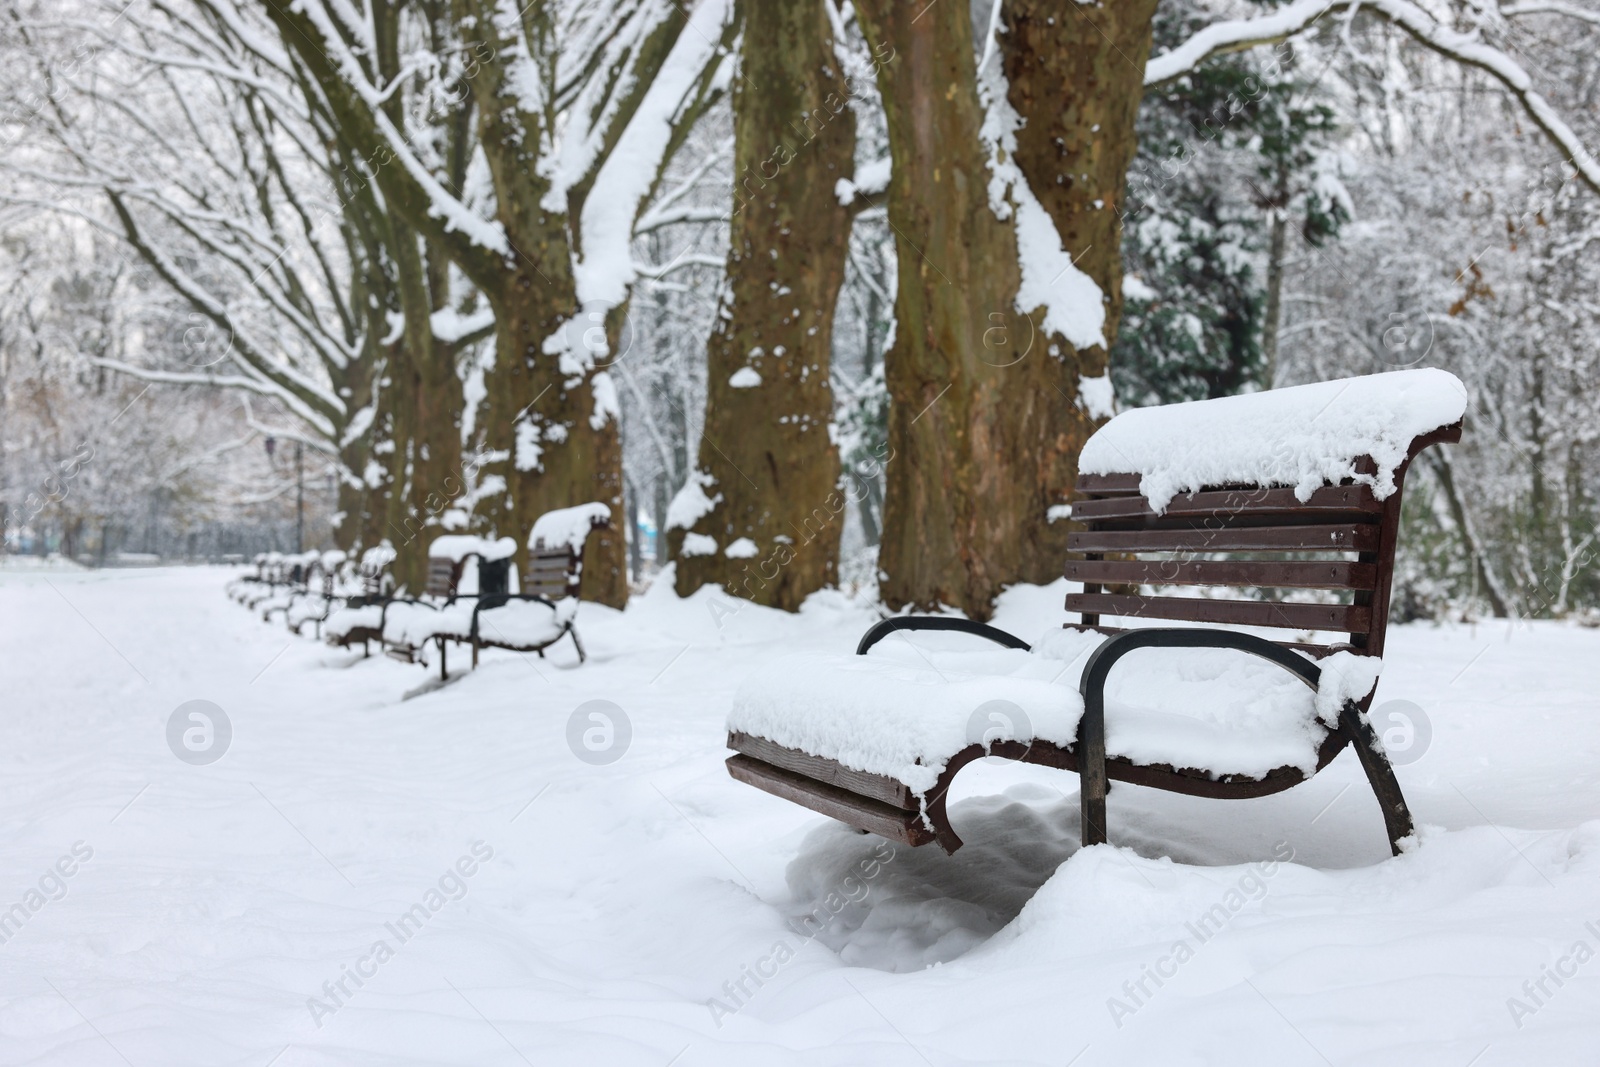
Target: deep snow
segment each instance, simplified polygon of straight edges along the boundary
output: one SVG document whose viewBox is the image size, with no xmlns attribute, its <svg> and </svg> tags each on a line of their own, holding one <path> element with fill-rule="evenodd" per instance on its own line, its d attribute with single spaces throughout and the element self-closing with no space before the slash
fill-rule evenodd
<svg viewBox="0 0 1600 1067">
<path fill-rule="evenodd" d="M 661 583 L 622 614 L 585 604 L 577 622 L 591 659 L 581 668 L 567 643 L 542 658 L 489 651 L 480 670 L 435 690 L 425 670 L 297 639 L 223 596 L 230 571 L 204 569 L 0 574 L 0 683 L 7 729 L 0 783 L 4 859 L 0 909 L 25 904 L 0 945 L 0 1062 L 8 1064 L 406 1065 L 1009 1064 L 1589 1064 L 1600 1032 L 1600 936 L 1600 632 L 1555 624 L 1393 628 L 1377 701 L 1413 700 L 1431 721 L 1431 743 L 1398 773 L 1424 832 L 1416 852 L 1390 860 L 1379 815 L 1350 753 L 1309 784 L 1268 799 L 1219 803 L 1115 785 L 1109 799 L 1112 846 L 1076 852 L 1076 779 L 1047 769 L 980 761 L 958 777 L 951 817 L 968 845 L 953 857 L 887 845 L 730 780 L 721 733 L 734 690 L 765 663 L 791 651 L 848 651 L 874 615 L 837 595 L 819 596 L 796 618 L 702 594 L 681 602 Z M 232 721 L 231 748 L 209 766 L 181 762 L 167 746 L 168 718 L 190 700 L 215 701 Z M 1062 620 L 1062 584 L 1009 592 L 996 622 L 1031 639 Z M 950 635 L 925 636 L 934 657 Z"/>
</svg>

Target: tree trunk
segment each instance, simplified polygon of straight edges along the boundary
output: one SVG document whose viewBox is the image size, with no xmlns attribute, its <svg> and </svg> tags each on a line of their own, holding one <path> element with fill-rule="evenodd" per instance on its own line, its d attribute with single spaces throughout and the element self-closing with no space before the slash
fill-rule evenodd
<svg viewBox="0 0 1600 1067">
<path fill-rule="evenodd" d="M 1045 582 L 1060 574 L 1067 524 L 1046 522 L 1047 508 L 1070 498 L 1081 444 L 1110 409 L 1105 350 L 1120 311 L 1120 205 L 1155 2 L 1142 0 L 1115 8 L 1008 3 L 1000 56 L 1010 81 L 1006 101 L 988 101 L 992 118 L 1010 105 L 1026 122 L 1015 134 L 1015 162 L 1075 263 L 1060 267 L 1031 247 L 1028 270 L 1050 263 L 1055 277 L 1025 277 L 1018 246 L 1018 225 L 1031 246 L 1039 243 L 1038 220 L 1025 215 L 1015 186 L 1005 202 L 991 205 L 991 180 L 1012 161 L 979 137 L 986 111 L 979 99 L 971 29 L 964 5 L 865 0 L 857 6 L 875 53 L 895 55 L 878 69 L 893 156 L 888 218 L 900 238 L 896 341 L 884 360 L 891 399 L 881 568 L 883 601 L 891 607 L 957 606 L 976 619 L 989 617 L 994 597 L 1010 582 Z M 1085 307 L 1075 270 L 1099 286 L 1098 306 Z"/>
<path fill-rule="evenodd" d="M 1485 556 L 1475 528 L 1454 480 L 1452 463 L 1440 449 L 1427 452 L 1428 459 L 1444 494 L 1446 502 L 1475 571 L 1476 577 L 1496 617 L 1509 617 L 1510 603 L 1498 579 L 1491 569 Z"/>
<path fill-rule="evenodd" d="M 716 503 L 687 530 L 675 532 L 676 589 L 686 596 L 708 582 L 763 605 L 795 611 L 810 593 L 836 582 L 839 545 L 848 497 L 838 488 L 839 456 L 828 430 L 833 417 L 830 352 L 834 314 L 847 258 L 852 216 L 834 190 L 853 170 L 855 123 L 823 0 L 751 0 L 743 5 L 742 76 L 734 89 L 735 192 L 724 298 L 708 344 L 708 400 L 697 464 L 700 489 Z M 685 551 L 684 534 L 695 535 Z"/>
<path fill-rule="evenodd" d="M 536 518 L 548 511 L 595 500 L 612 507 L 612 529 L 594 534 L 586 547 L 582 597 L 616 607 L 624 606 L 628 595 L 621 484 L 621 444 L 612 379 L 606 373 L 575 373 L 560 356 L 543 351 L 545 339 L 560 335 L 582 352 L 587 338 L 596 351 L 602 348 L 588 331 L 609 326 L 579 319 L 563 238 L 562 254 L 532 259 L 518 256 L 510 282 L 492 297 L 496 314 L 496 354 L 494 367 L 486 376 L 487 397 L 478 424 L 489 460 L 479 469 L 480 494 L 487 480 L 491 490 L 478 498 L 474 521 L 486 532 L 518 538 L 520 556 L 526 552 L 526 538 Z"/>
<path fill-rule="evenodd" d="M 1279 366 L 1278 345 L 1281 320 L 1282 288 L 1285 272 L 1285 261 L 1289 191 L 1287 166 L 1280 164 L 1277 173 L 1277 181 L 1272 202 L 1268 205 L 1269 215 L 1269 246 L 1261 345 L 1263 358 L 1262 387 L 1268 389 L 1275 387 Z"/>
</svg>

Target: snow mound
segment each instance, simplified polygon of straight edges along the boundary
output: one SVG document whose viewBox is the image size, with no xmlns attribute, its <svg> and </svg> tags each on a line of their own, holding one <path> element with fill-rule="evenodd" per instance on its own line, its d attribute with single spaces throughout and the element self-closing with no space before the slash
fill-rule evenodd
<svg viewBox="0 0 1600 1067">
<path fill-rule="evenodd" d="M 1090 437 L 1080 454 L 1079 469 L 1082 474 L 1140 473 L 1140 489 L 1158 512 L 1176 495 L 1210 486 L 1234 484 L 1293 487 L 1302 501 L 1320 486 L 1348 481 L 1371 485 L 1380 500 L 1394 492 L 1394 475 L 1414 438 L 1456 422 L 1465 414 L 1466 387 L 1450 372 L 1429 368 L 1342 379 L 1239 396 L 1123 411 Z M 1357 474 L 1356 459 L 1369 455 L 1377 465 L 1377 475 Z"/>
</svg>

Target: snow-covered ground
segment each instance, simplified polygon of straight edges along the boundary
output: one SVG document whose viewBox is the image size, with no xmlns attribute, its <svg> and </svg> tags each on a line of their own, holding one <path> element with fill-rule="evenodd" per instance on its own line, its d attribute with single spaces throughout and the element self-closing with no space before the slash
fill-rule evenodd
<svg viewBox="0 0 1600 1067">
<path fill-rule="evenodd" d="M 982 762 L 961 773 L 951 816 L 967 846 L 953 857 L 861 836 L 727 777 L 722 725 L 734 688 L 773 657 L 797 650 L 849 650 L 872 617 L 867 607 L 824 595 L 796 618 L 703 596 L 679 602 L 662 583 L 623 614 L 585 605 L 578 623 L 591 658 L 582 668 L 565 642 L 544 658 L 489 652 L 479 670 L 434 690 L 424 669 L 332 650 L 263 622 L 222 594 L 229 571 L 202 569 L 0 574 L 0 677 L 5 733 L 0 755 L 0 1064 L 390 1065 L 1101 1064 L 1594 1064 L 1600 1030 L 1600 631 L 1550 624 L 1393 630 L 1379 700 L 1413 700 L 1431 720 L 1431 741 L 1398 775 L 1424 831 L 1420 849 L 1391 860 L 1377 809 L 1349 752 L 1311 783 L 1269 799 L 1219 803 L 1116 785 L 1110 797 L 1112 847 L 1077 851 L 1076 778 L 1044 769 Z M 214 701 L 232 724 L 227 754 L 205 766 L 177 759 L 167 741 L 172 712 L 190 700 Z M 1031 639 L 1061 620 L 1061 586 L 1010 592 L 996 622 Z M 599 699 L 623 709 L 607 732 L 579 706 Z"/>
</svg>

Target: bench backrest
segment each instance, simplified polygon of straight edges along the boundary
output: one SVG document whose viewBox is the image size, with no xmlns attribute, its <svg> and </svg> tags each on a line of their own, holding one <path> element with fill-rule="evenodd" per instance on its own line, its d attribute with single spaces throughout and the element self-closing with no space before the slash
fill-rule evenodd
<svg viewBox="0 0 1600 1067">
<path fill-rule="evenodd" d="M 1429 445 L 1460 440 L 1460 422 L 1413 439 L 1406 460 L 1393 472 L 1394 491 L 1380 502 L 1367 484 L 1326 485 L 1301 502 L 1292 488 L 1224 485 L 1175 496 L 1161 515 L 1154 512 L 1141 492 L 1138 474 L 1091 474 L 1079 476 L 1072 517 L 1086 529 L 1068 535 L 1068 549 L 1083 556 L 1066 564 L 1065 577 L 1083 583 L 1083 592 L 1067 595 L 1066 609 L 1080 614 L 1079 626 L 1112 632 L 1099 621 L 1104 616 L 1343 633 L 1349 641 L 1281 642 L 1319 656 L 1341 648 L 1382 656 L 1399 529 L 1403 478 L 1412 458 Z M 1315 590 L 1337 594 L 1337 603 L 1287 603 L 1271 600 L 1143 594 L 1138 587 L 1151 585 L 1244 590 Z M 1357 462 L 1357 473 L 1373 474 L 1377 465 L 1365 457 Z"/>
<path fill-rule="evenodd" d="M 468 560 L 477 558 L 471 554 L 459 560 L 447 557 L 429 556 L 428 567 L 424 591 L 426 595 L 447 599 L 455 597 L 458 584 Z"/>
<path fill-rule="evenodd" d="M 579 540 L 574 544 L 568 533 L 569 539 L 550 544 L 541 538 L 534 539 L 528 549 L 528 567 L 522 578 L 522 592 L 554 600 L 578 596 L 580 591 L 584 549 L 587 540 Z M 596 507 L 592 514 L 578 516 L 586 526 L 586 533 L 609 528 L 609 517 Z M 579 509 L 563 509 L 564 512 L 575 512 Z"/>
</svg>

